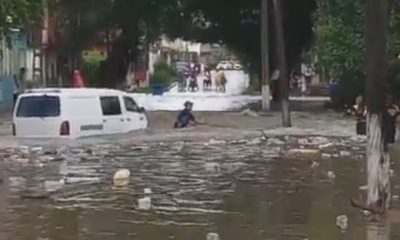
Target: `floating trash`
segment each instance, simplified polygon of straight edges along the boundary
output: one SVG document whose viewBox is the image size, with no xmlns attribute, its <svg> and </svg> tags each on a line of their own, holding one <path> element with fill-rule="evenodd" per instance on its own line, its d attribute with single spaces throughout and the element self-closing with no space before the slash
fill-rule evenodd
<svg viewBox="0 0 400 240">
<path fill-rule="evenodd" d="M 332 155 L 330 154 L 324 153 L 320 156 L 322 156 L 322 158 L 329 159 L 327 158 L 332 158 Z"/>
<path fill-rule="evenodd" d="M 366 185 L 362 186 L 360 186 L 359 189 L 360 190 L 364 191 L 368 189 L 368 186 Z"/>
<path fill-rule="evenodd" d="M 151 208 L 151 198 L 149 197 L 146 197 L 138 199 L 138 209 L 141 210 L 150 210 Z"/>
<path fill-rule="evenodd" d="M 210 162 L 208 163 L 206 163 L 205 166 L 205 171 L 208 172 L 220 172 L 220 165 L 218 163 Z"/>
<path fill-rule="evenodd" d="M 319 145 L 319 149 L 325 149 L 329 148 L 333 146 L 333 143 L 327 143 L 325 144 Z"/>
<path fill-rule="evenodd" d="M 290 151 L 289 149 L 289 154 L 293 154 L 310 155 L 316 155 L 320 154 L 320 150 L 318 149 L 291 149 Z"/>
<path fill-rule="evenodd" d="M 209 139 L 211 140 L 207 143 L 210 145 L 221 145 L 226 144 L 226 141 L 225 140 L 221 140 Z"/>
<path fill-rule="evenodd" d="M 268 138 L 267 143 L 267 145 L 284 145 L 285 143 L 285 142 L 277 138 Z"/>
<path fill-rule="evenodd" d="M 47 190 L 45 191 L 52 192 L 57 191 L 61 189 L 65 186 L 66 182 L 65 179 L 62 179 L 58 181 L 49 181 L 49 180 L 44 182 L 44 188 Z"/>
<path fill-rule="evenodd" d="M 347 151 L 340 151 L 340 156 L 343 157 L 350 157 L 351 156 L 351 152 Z"/>
<path fill-rule="evenodd" d="M 313 169 L 315 169 L 319 167 L 320 165 L 320 163 L 315 161 L 313 161 L 311 167 Z"/>
<path fill-rule="evenodd" d="M 340 231 L 345 231 L 348 227 L 348 217 L 345 215 L 341 215 L 336 218 L 336 225 L 342 230 Z"/>
<path fill-rule="evenodd" d="M 116 172 L 113 177 L 113 183 L 115 187 L 121 187 L 125 186 L 129 184 L 130 175 L 130 171 L 127 169 L 121 169 Z"/>
<path fill-rule="evenodd" d="M 337 177 L 336 176 L 334 172 L 332 171 L 328 171 L 327 175 L 328 179 L 333 180 Z"/>
<path fill-rule="evenodd" d="M 206 239 L 207 240 L 220 240 L 219 234 L 217 233 L 208 233 Z"/>
</svg>

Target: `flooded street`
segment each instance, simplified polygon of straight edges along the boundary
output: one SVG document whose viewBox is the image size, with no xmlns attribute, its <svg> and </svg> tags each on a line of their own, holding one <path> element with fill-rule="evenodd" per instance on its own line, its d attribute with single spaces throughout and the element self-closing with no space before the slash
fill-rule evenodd
<svg viewBox="0 0 400 240">
<path fill-rule="evenodd" d="M 244 139 L 174 142 L 156 142 L 137 144 L 101 144 L 78 147 L 62 148 L 57 151 L 37 148 L 2 149 L 4 183 L 0 187 L 1 195 L 0 240 L 122 240 L 126 239 L 155 240 L 166 239 L 195 240 L 214 239 L 218 233 L 220 239 L 234 240 L 299 239 L 327 240 L 346 239 L 386 239 L 373 236 L 380 228 L 366 227 L 367 223 L 361 213 L 350 206 L 349 199 L 365 197 L 361 187 L 365 182 L 363 141 L 348 138 L 286 137 L 269 138 L 261 137 Z M 113 174 L 120 169 L 130 169 L 130 180 L 127 187 L 113 187 Z M 395 174 L 393 184 L 394 206 L 398 206 L 399 186 L 397 166 L 393 166 Z M 390 228 L 390 239 L 400 239 L 400 226 L 394 222 Z M 337 218 L 343 214 L 349 223 L 341 228 L 337 226 Z M 140 205 L 150 199 L 150 209 Z"/>
</svg>

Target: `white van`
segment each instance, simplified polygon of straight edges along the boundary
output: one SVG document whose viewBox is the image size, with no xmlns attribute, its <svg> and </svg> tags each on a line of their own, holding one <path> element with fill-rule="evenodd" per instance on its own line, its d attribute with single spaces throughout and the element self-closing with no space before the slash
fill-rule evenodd
<svg viewBox="0 0 400 240">
<path fill-rule="evenodd" d="M 148 122 L 144 109 L 139 107 L 136 103 L 133 98 L 126 93 L 121 91 L 108 89 L 74 88 L 61 88 L 59 89 L 36 89 L 28 90 L 19 96 L 15 106 L 13 118 L 13 131 L 15 136 L 23 138 L 56 138 L 61 137 L 74 138 L 98 135 L 126 133 L 128 132 L 147 128 Z"/>
</svg>

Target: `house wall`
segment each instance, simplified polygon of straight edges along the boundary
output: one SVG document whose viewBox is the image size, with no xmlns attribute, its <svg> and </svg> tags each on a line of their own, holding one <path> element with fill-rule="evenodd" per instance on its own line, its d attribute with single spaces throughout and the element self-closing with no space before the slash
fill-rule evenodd
<svg viewBox="0 0 400 240">
<path fill-rule="evenodd" d="M 3 112 L 8 112 L 12 110 L 13 106 L 13 96 L 14 82 L 12 77 L 10 77 L 0 76 L 0 113 Z"/>
<path fill-rule="evenodd" d="M 12 109 L 13 105 L 14 81 L 14 76 L 19 76 L 20 69 L 23 68 L 27 69 L 26 76 L 27 82 L 33 78 L 33 51 L 28 48 L 27 43 L 27 38 L 25 33 L 21 32 L 12 32 L 8 37 L 0 36 L 0 112 L 9 111 Z"/>
</svg>

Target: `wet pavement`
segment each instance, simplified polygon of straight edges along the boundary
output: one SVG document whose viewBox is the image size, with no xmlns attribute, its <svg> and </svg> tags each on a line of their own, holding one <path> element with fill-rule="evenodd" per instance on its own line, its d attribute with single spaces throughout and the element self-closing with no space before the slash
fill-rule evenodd
<svg viewBox="0 0 400 240">
<path fill-rule="evenodd" d="M 364 141 L 358 138 L 282 136 L 267 137 L 260 135 L 178 141 L 99 142 L 59 148 L 47 147 L 29 147 L 7 148 L 0 150 L 1 172 L 4 182 L 0 187 L 0 240 L 122 240 L 126 239 L 155 240 L 167 239 L 188 240 L 220 239 L 225 240 L 255 240 L 280 239 L 284 240 L 391 239 L 400 239 L 399 223 L 387 223 L 383 229 L 378 225 L 368 225 L 362 214 L 350 206 L 349 199 L 361 199 L 365 194 L 361 186 L 365 184 Z M 120 169 L 130 169 L 129 184 L 125 187 L 113 187 L 113 174 Z M 398 207 L 400 184 L 397 167 L 395 163 L 393 183 L 394 207 Z M 143 201 L 150 201 L 150 210 L 143 205 Z"/>
</svg>

